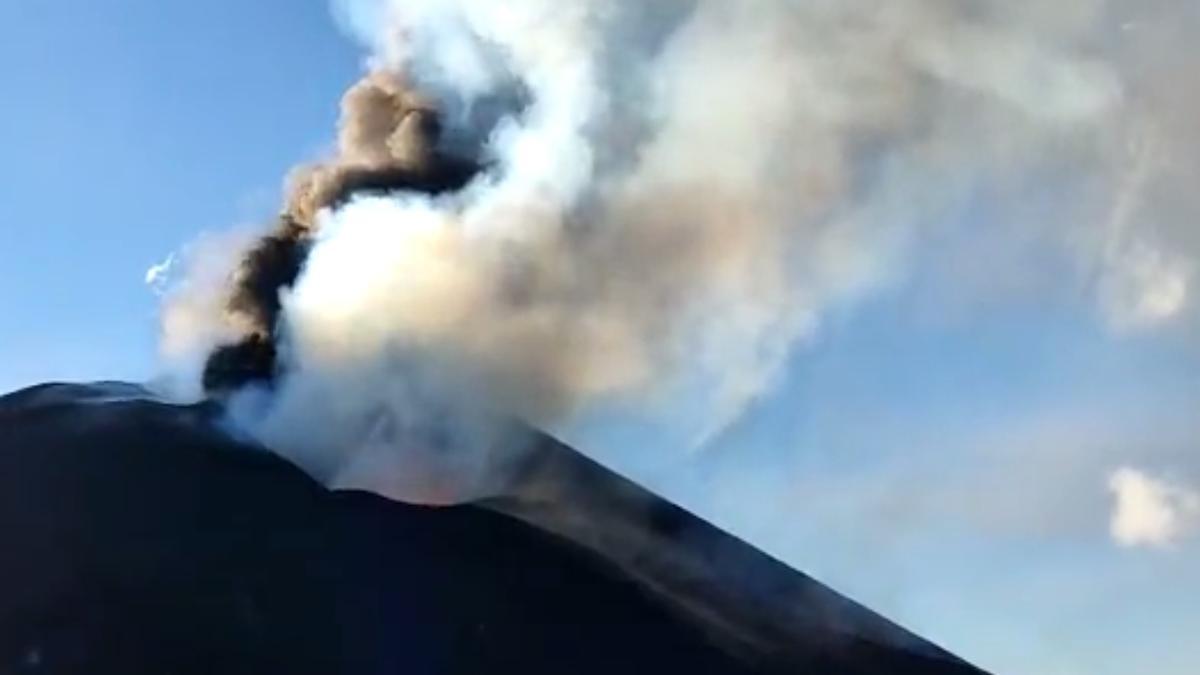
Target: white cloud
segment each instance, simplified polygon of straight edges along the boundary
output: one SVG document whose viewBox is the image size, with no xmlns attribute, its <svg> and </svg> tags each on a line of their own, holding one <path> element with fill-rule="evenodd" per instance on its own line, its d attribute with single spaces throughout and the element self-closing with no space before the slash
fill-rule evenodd
<svg viewBox="0 0 1200 675">
<path fill-rule="evenodd" d="M 1102 286 L 1101 291 L 1112 327 L 1120 331 L 1146 329 L 1162 324 L 1176 317 L 1186 308 L 1192 271 L 1190 260 L 1170 257 L 1156 248 L 1143 245 L 1130 248 L 1111 264 L 1108 276 Z"/>
<path fill-rule="evenodd" d="M 148 268 L 145 274 L 144 281 L 149 287 L 157 293 L 161 294 L 163 291 L 175 262 L 175 254 L 171 253 L 168 257 L 161 262 Z"/>
<path fill-rule="evenodd" d="M 1110 533 L 1119 546 L 1166 548 L 1176 543 L 1200 522 L 1200 494 L 1190 488 L 1151 476 L 1134 468 L 1123 467 L 1111 473 L 1108 486 L 1116 499 L 1110 523 Z"/>
</svg>

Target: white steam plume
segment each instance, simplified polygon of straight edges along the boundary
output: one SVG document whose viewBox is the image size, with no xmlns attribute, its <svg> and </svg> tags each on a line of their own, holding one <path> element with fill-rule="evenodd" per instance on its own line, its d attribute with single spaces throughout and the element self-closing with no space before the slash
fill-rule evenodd
<svg viewBox="0 0 1200 675">
<path fill-rule="evenodd" d="M 362 0 L 339 3 L 339 12 L 373 50 L 371 69 L 399 73 L 442 111 L 447 143 L 481 152 L 490 167 L 463 192 L 433 197 L 413 193 L 364 197 L 318 216 L 312 256 L 283 304 L 285 379 L 269 404 L 247 394 L 242 419 L 267 441 L 332 483 L 369 487 L 402 498 L 455 499 L 479 487 L 462 475 L 480 470 L 496 440 L 494 420 L 513 416 L 551 427 L 604 402 L 638 400 L 657 411 L 681 407 L 697 444 L 725 426 L 774 381 L 793 346 L 814 331 L 824 313 L 904 274 L 904 261 L 936 230 L 973 227 L 970 218 L 947 222 L 965 203 L 1034 204 L 1001 223 L 1014 240 L 1037 242 L 1029 263 L 1062 266 L 1067 287 L 1086 289 L 1116 328 L 1147 329 L 1171 320 L 1191 307 L 1191 272 L 1200 241 L 1194 230 L 1197 134 L 1188 131 L 1200 112 L 1200 88 L 1157 49 L 1200 25 L 1194 11 L 1177 2 L 1021 1 L 743 0 L 580 0 Z M 450 417 L 462 452 L 448 459 L 428 431 L 429 419 Z M 398 467 L 427 467 L 435 494 L 414 496 Z M 495 104 L 508 114 L 479 115 Z"/>
</svg>

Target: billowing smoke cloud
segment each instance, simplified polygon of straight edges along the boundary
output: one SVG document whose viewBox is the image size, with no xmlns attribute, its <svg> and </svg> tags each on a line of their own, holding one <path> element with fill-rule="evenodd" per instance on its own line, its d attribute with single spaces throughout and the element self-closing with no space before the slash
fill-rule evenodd
<svg viewBox="0 0 1200 675">
<path fill-rule="evenodd" d="M 1125 547 L 1169 547 L 1179 542 L 1181 538 L 1193 532 L 1200 523 L 1200 494 L 1183 486 L 1147 474 L 1134 468 L 1124 467 L 1113 472 L 1108 485 L 1114 497 L 1114 507 L 1111 520 L 1111 534 L 1116 543 Z"/>
<path fill-rule="evenodd" d="M 1046 275 L 1101 307 L 1100 315 L 1120 330 L 1147 330 L 1177 318 L 1191 306 L 1193 268 L 1200 242 L 1193 225 L 1200 89 L 1161 53 L 1163 43 L 1186 40 L 1198 17 L 1175 3 L 1043 2 L 724 1 L 366 0 L 338 4 L 339 14 L 371 49 L 370 73 L 345 95 L 337 156 L 296 172 L 277 229 L 251 247 L 223 292 L 219 313 L 167 311 L 166 342 L 178 341 L 172 317 L 214 316 L 205 389 L 230 394 L 242 424 L 331 483 L 367 487 L 401 498 L 447 500 L 476 492 L 516 433 L 499 419 L 556 427 L 591 409 L 619 402 L 671 421 L 699 445 L 772 385 L 794 345 L 813 334 L 825 314 L 904 276 L 907 260 L 954 269 L 990 255 L 977 249 L 956 260 L 925 261 L 921 245 L 952 230 L 999 229 L 1025 265 L 1062 271 Z"/>
</svg>

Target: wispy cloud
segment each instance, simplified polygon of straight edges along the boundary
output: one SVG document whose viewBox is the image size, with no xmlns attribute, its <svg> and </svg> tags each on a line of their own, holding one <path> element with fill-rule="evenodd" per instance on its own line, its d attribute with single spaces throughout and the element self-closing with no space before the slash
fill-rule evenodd
<svg viewBox="0 0 1200 675">
<path fill-rule="evenodd" d="M 144 283 L 148 286 L 157 294 L 161 295 L 164 293 L 171 271 L 174 266 L 176 259 L 175 253 L 173 252 L 162 261 L 149 267 L 145 273 L 144 279 Z"/>
</svg>

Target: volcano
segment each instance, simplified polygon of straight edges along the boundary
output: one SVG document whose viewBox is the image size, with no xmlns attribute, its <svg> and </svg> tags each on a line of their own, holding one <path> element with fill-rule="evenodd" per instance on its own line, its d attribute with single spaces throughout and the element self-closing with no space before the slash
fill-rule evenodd
<svg viewBox="0 0 1200 675">
<path fill-rule="evenodd" d="M 0 530 L 0 673 L 364 673 L 908 673 L 930 675 L 982 672 L 543 435 L 520 468 L 509 496 L 477 504 L 438 508 L 407 505 L 364 493 L 330 491 L 267 450 L 224 429 L 220 404 L 179 405 L 162 402 L 139 386 L 117 383 L 41 385 L 0 398 Z"/>
</svg>

